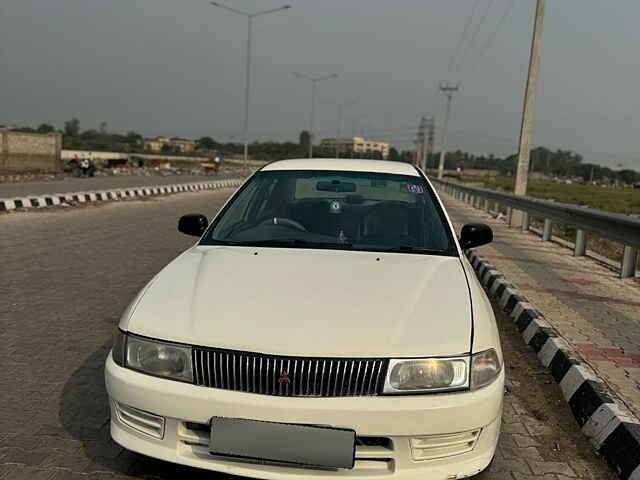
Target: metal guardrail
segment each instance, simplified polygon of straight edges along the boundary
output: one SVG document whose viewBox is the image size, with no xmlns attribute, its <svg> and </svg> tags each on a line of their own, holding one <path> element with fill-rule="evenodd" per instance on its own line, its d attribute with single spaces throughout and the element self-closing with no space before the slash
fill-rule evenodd
<svg viewBox="0 0 640 480">
<path fill-rule="evenodd" d="M 507 214 L 510 221 L 513 210 L 523 211 L 521 228 L 524 232 L 529 230 L 531 216 L 544 219 L 542 241 L 550 241 L 553 223 L 567 225 L 576 229 L 574 256 L 582 256 L 586 254 L 587 234 L 607 239 L 624 245 L 624 252 L 620 268 L 620 278 L 626 278 L 635 276 L 638 260 L 638 252 L 640 245 L 640 218 L 607 212 L 595 209 L 533 198 L 489 190 L 469 187 L 454 183 L 434 179 L 430 179 L 435 187 L 480 209 L 487 211 L 497 210 L 501 204 L 507 208 Z"/>
</svg>

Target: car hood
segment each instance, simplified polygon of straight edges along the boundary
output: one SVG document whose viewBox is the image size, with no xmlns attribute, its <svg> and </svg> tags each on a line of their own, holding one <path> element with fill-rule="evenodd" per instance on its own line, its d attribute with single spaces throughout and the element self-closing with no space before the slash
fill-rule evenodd
<svg viewBox="0 0 640 480">
<path fill-rule="evenodd" d="M 130 332 L 154 338 L 189 344 L 281 355 L 329 357 L 413 357 L 462 354 L 470 351 L 472 330 L 470 296 L 466 278 L 460 260 L 456 257 L 408 254 L 298 249 L 196 246 L 179 256 L 157 275 L 137 302 L 123 318 L 121 326 Z"/>
</svg>

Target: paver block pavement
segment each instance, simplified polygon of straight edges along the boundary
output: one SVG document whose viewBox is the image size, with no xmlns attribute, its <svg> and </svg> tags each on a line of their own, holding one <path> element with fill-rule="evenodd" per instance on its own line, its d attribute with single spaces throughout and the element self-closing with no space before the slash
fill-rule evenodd
<svg viewBox="0 0 640 480">
<path fill-rule="evenodd" d="M 109 415 L 103 377 L 103 364 L 111 344 L 112 334 L 122 312 L 139 289 L 172 258 L 193 243 L 195 239 L 179 234 L 175 229 L 180 214 L 197 211 L 211 215 L 223 204 L 231 190 L 183 194 L 144 201 L 104 204 L 81 209 L 32 211 L 0 217 L 0 251 L 9 253 L 3 257 L 3 300 L 0 304 L 0 384 L 3 393 L 0 414 L 0 478 L 51 478 L 56 480 L 153 478 L 232 479 L 228 476 L 172 465 L 128 452 L 111 441 L 108 428 Z M 478 480 L 492 480 L 524 478 L 557 480 L 557 474 L 535 474 L 534 465 L 541 462 L 563 462 L 581 479 L 611 480 L 611 473 L 593 453 L 574 422 L 566 422 L 568 407 L 562 403 L 563 411 L 555 409 L 562 396 L 550 375 L 539 368 L 534 354 L 523 345 L 511 321 L 501 315 L 503 342 L 512 392 L 505 397 L 504 428 L 495 462 Z M 550 436 L 541 426 L 546 423 L 553 429 Z M 585 465 L 582 469 L 575 468 L 570 461 Z"/>
<path fill-rule="evenodd" d="M 446 194 L 441 194 L 452 221 L 458 230 L 463 224 L 471 222 L 484 222 L 490 225 L 494 231 L 494 242 L 477 250 L 479 254 L 489 262 L 515 286 L 558 332 L 561 336 L 608 385 L 621 401 L 636 417 L 640 419 L 640 283 L 638 279 L 620 280 L 611 269 L 587 257 L 574 257 L 567 248 L 552 242 L 544 242 L 534 233 L 508 227 L 505 222 L 483 211 L 474 208 Z"/>
</svg>

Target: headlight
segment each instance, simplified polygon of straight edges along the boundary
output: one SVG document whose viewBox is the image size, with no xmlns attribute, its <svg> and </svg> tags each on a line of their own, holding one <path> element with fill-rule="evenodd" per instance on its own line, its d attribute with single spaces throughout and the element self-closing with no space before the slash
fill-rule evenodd
<svg viewBox="0 0 640 480">
<path fill-rule="evenodd" d="M 131 335 L 127 335 L 126 339 L 125 356 L 125 367 L 136 370 L 152 375 L 189 382 L 193 382 L 191 348 L 187 346 L 177 345 L 159 341 L 146 339 Z"/>
<path fill-rule="evenodd" d="M 482 352 L 472 355 L 472 363 L 471 386 L 474 389 L 480 388 L 489 384 L 498 376 L 502 369 L 502 365 L 497 353 L 493 348 Z"/>
<path fill-rule="evenodd" d="M 416 359 L 392 359 L 389 364 L 388 373 L 384 388 L 384 393 L 391 394 L 400 394 L 454 390 L 469 388 L 469 356 L 465 357 Z"/>
</svg>

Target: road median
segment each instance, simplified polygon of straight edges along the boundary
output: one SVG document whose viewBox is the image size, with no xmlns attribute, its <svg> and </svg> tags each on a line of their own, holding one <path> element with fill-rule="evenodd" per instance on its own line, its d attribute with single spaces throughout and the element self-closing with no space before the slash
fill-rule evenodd
<svg viewBox="0 0 640 480">
<path fill-rule="evenodd" d="M 120 188 L 104 190 L 58 193 L 42 195 L 0 199 L 0 212 L 4 212 L 21 209 L 43 208 L 57 206 L 72 206 L 85 203 L 115 201 L 154 196 L 167 195 L 186 192 L 195 192 L 205 190 L 214 190 L 224 188 L 236 188 L 242 184 L 244 180 L 240 179 L 227 179 L 209 182 L 199 182 L 169 185 L 147 186 L 128 188 Z"/>
</svg>

